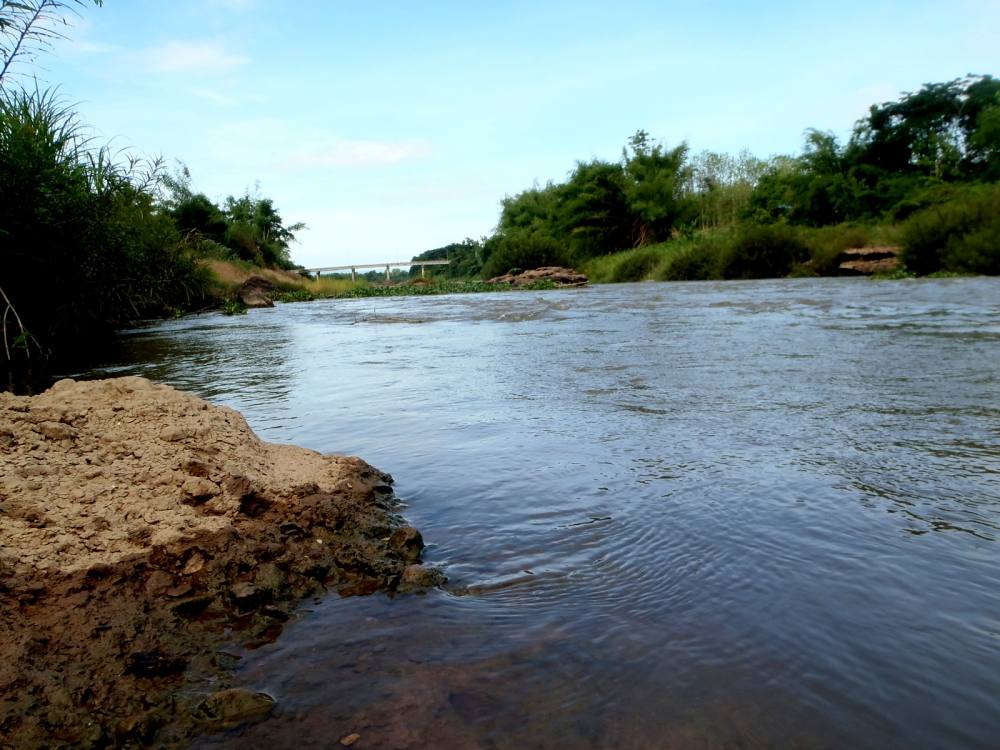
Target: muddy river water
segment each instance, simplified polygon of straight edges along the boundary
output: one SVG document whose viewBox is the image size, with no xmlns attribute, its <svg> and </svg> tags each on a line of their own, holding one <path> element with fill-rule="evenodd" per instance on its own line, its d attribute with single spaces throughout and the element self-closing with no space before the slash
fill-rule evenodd
<svg viewBox="0 0 1000 750">
<path fill-rule="evenodd" d="M 241 654 L 239 680 L 278 699 L 272 719 L 199 742 L 198 747 L 328 747 L 357 732 L 356 748 L 721 748 L 725 747 L 1000 748 L 1000 278 L 888 282 L 826 279 L 715 283 L 613 285 L 562 291 L 331 301 L 283 305 L 237 317 L 201 315 L 126 333 L 119 360 L 102 374 L 141 374 L 240 409 L 262 438 L 361 457 L 394 475 L 406 515 L 431 545 L 426 558 L 446 570 L 449 584 L 424 596 L 327 598 L 308 603 L 276 642 Z"/>
</svg>

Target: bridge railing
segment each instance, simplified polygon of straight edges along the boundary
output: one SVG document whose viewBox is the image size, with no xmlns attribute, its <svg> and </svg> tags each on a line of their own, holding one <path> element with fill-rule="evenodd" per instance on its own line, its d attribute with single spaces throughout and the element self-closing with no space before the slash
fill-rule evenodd
<svg viewBox="0 0 1000 750">
<path fill-rule="evenodd" d="M 386 280 L 390 281 L 390 269 L 394 267 L 404 267 L 421 266 L 421 277 L 425 277 L 425 266 L 450 265 L 450 259 L 439 260 L 408 261 L 365 264 L 352 264 L 304 269 L 303 272 L 310 274 L 315 273 L 318 280 L 323 273 L 351 270 L 352 281 L 356 281 L 357 269 L 385 268 Z"/>
</svg>

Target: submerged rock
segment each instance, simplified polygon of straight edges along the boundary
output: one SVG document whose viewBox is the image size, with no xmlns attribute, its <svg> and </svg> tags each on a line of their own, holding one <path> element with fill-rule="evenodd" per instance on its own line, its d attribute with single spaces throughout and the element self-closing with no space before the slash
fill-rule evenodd
<svg viewBox="0 0 1000 750">
<path fill-rule="evenodd" d="M 240 724 L 250 720 L 263 718 L 271 712 L 275 705 L 275 700 L 267 694 L 239 688 L 232 688 L 218 691 L 206 697 L 195 709 L 196 716 L 206 722 L 210 731 L 220 731 L 234 728 Z"/>
</svg>

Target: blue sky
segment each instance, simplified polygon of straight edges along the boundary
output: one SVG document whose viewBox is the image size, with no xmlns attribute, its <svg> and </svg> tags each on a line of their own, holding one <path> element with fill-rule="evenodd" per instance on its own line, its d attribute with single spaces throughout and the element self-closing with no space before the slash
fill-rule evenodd
<svg viewBox="0 0 1000 750">
<path fill-rule="evenodd" d="M 292 249 L 292 259 L 306 266 L 405 259 L 426 249 L 492 232 L 502 198 L 538 183 L 563 179 L 578 159 L 617 158 L 628 136 L 641 127 L 671 146 L 684 139 L 693 150 L 737 151 L 746 147 L 759 156 L 798 152 L 805 128 L 816 127 L 845 135 L 871 103 L 972 72 L 1000 74 L 1000 0 L 937 2 L 630 2 L 500 2 L 303 0 L 295 4 L 266 0 L 106 0 L 104 8 L 86 8 L 51 55 L 40 58 L 39 79 L 56 86 L 95 131 L 118 147 L 186 162 L 196 189 L 217 200 L 259 184 L 289 222 L 305 221 L 310 227 Z"/>
</svg>

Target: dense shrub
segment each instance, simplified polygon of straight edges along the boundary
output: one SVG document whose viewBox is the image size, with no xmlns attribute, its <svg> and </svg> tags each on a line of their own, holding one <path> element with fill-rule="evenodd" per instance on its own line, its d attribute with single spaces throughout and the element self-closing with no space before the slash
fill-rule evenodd
<svg viewBox="0 0 1000 750">
<path fill-rule="evenodd" d="M 807 262 L 792 267 L 791 275 L 800 276 L 831 275 L 835 273 L 840 255 L 847 249 L 865 247 L 870 245 L 875 235 L 873 228 L 851 224 L 837 224 L 816 228 L 801 227 L 796 230 L 799 237 L 809 250 L 809 258 Z"/>
<path fill-rule="evenodd" d="M 692 237 L 672 242 L 670 250 L 652 274 L 654 278 L 665 281 L 704 280 L 721 278 L 721 259 L 729 250 L 735 239 L 735 231 L 716 231 L 703 233 Z"/>
<path fill-rule="evenodd" d="M 781 225 L 753 226 L 742 229 L 732 244 L 721 253 L 719 260 L 719 275 L 726 279 L 746 279 L 782 277 L 788 275 L 793 266 L 808 259 L 809 249 L 792 227 Z"/>
<path fill-rule="evenodd" d="M 522 231 L 514 230 L 497 237 L 491 245 L 489 258 L 483 266 L 482 275 L 485 279 L 504 274 L 514 268 L 530 269 L 550 265 L 569 265 L 566 248 L 553 237 L 540 231 Z"/>
<path fill-rule="evenodd" d="M 942 271 L 1000 274 L 1000 184 L 970 188 L 952 200 L 917 212 L 902 226 L 903 260 L 908 269 L 921 275 Z"/>
<path fill-rule="evenodd" d="M 655 272 L 655 279 L 666 281 L 682 281 L 707 280 L 716 277 L 717 254 L 708 248 L 695 246 L 674 254 L 658 267 Z"/>
<path fill-rule="evenodd" d="M 196 304 L 205 294 L 207 276 L 180 247 L 180 236 L 172 220 L 156 206 L 151 189 L 156 182 L 158 165 L 113 164 L 106 150 L 89 150 L 80 136 L 76 118 L 49 93 L 16 91 L 0 95 L 0 260 L 3 270 L 1 286 L 12 308 L 20 315 L 16 330 L 9 315 L 5 320 L 6 333 L 20 338 L 24 345 L 16 352 L 3 351 L 3 368 L 12 370 L 10 361 L 89 348 L 102 334 L 130 320 Z"/>
<path fill-rule="evenodd" d="M 592 259 L 583 265 L 582 269 L 594 283 L 613 283 L 639 281 L 652 278 L 654 269 L 661 263 L 673 243 L 667 242 L 607 255 Z"/>
</svg>

